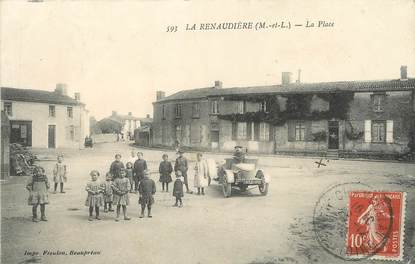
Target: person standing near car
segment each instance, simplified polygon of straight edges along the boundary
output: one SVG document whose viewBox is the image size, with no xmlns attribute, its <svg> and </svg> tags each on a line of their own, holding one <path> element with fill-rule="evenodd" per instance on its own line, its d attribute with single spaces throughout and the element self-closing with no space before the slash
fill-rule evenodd
<svg viewBox="0 0 415 264">
<path fill-rule="evenodd" d="M 178 156 L 174 166 L 174 170 L 175 172 L 180 171 L 184 180 L 184 183 L 186 187 L 186 192 L 190 194 L 194 193 L 190 190 L 189 190 L 187 173 L 188 169 L 188 163 L 187 159 L 183 156 L 184 152 L 181 150 L 180 150 L 177 152 Z"/>
<path fill-rule="evenodd" d="M 194 168 L 195 173 L 194 178 L 194 187 L 197 188 L 197 195 L 205 195 L 205 188 L 208 184 L 208 167 L 206 162 L 203 158 L 203 154 L 201 153 L 197 153 L 197 161 Z"/>
</svg>

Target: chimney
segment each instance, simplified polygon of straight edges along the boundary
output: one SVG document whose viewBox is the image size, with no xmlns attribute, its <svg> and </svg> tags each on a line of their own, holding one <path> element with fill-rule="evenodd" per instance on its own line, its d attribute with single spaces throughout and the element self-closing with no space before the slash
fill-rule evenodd
<svg viewBox="0 0 415 264">
<path fill-rule="evenodd" d="M 400 67 L 400 80 L 405 80 L 409 79 L 407 77 L 407 66 L 403 65 Z"/>
<path fill-rule="evenodd" d="M 148 114 L 147 113 L 146 118 L 150 118 L 150 114 Z"/>
<path fill-rule="evenodd" d="M 112 111 L 112 116 L 116 116 L 117 114 L 117 112 L 116 111 Z"/>
<path fill-rule="evenodd" d="M 218 80 L 216 80 L 214 84 L 214 88 L 219 89 L 223 88 L 222 87 L 222 82 Z"/>
<path fill-rule="evenodd" d="M 290 72 L 282 72 L 282 85 L 287 85 L 291 83 L 291 79 L 292 73 Z"/>
<path fill-rule="evenodd" d="M 67 85 L 63 83 L 57 83 L 56 85 L 55 92 L 59 93 L 58 94 L 66 96 L 67 94 Z"/>
<path fill-rule="evenodd" d="M 301 69 L 298 69 L 298 76 L 296 82 L 297 83 L 301 83 Z"/>
<path fill-rule="evenodd" d="M 77 92 L 74 94 L 75 100 L 80 101 L 81 100 L 81 96 L 79 92 Z"/>
<path fill-rule="evenodd" d="M 132 116 L 132 112 L 128 112 L 128 115 L 131 116 Z"/>
<path fill-rule="evenodd" d="M 165 96 L 165 92 L 163 91 L 157 91 L 156 94 L 156 99 L 157 101 L 163 99 Z"/>
</svg>

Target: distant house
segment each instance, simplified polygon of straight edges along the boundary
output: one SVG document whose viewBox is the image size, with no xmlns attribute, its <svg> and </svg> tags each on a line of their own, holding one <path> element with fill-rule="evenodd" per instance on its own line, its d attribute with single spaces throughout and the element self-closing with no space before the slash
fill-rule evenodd
<svg viewBox="0 0 415 264">
<path fill-rule="evenodd" d="M 148 124 L 151 124 L 152 120 L 148 114 L 146 118 L 134 117 L 130 111 L 127 115 L 119 115 L 116 111 L 112 111 L 112 115 L 97 122 L 97 124 L 101 129 L 103 133 L 121 133 L 124 139 L 133 140 L 134 138 L 134 131 L 139 128 Z M 108 130 L 107 127 L 112 127 L 112 132 L 105 132 Z M 103 125 L 104 122 L 106 124 L 104 129 Z"/>
<path fill-rule="evenodd" d="M 83 148 L 85 137 L 89 135 L 89 122 L 88 111 L 80 100 L 80 93 L 75 93 L 74 99 L 67 95 L 67 89 L 65 84 L 57 84 L 56 88 L 54 92 L 40 90 L 24 89 L 1 87 L 1 105 L 2 109 L 6 114 L 10 121 L 11 132 L 10 135 L 10 143 L 18 143 L 27 146 L 39 148 Z"/>
<path fill-rule="evenodd" d="M 269 153 L 333 156 L 383 156 L 395 156 L 406 151 L 411 131 L 415 130 L 414 104 L 415 79 L 407 78 L 406 65 L 401 70 L 401 78 L 381 81 L 354 81 L 309 83 L 291 82 L 290 73 L 283 73 L 281 85 L 223 88 L 221 81 L 216 81 L 213 87 L 181 91 L 166 97 L 162 91 L 157 92 L 157 101 L 153 102 L 154 116 L 152 128 L 152 145 L 157 146 L 172 146 L 178 141 L 184 147 L 217 151 L 232 151 L 235 145 L 241 145 L 247 148 L 250 153 Z"/>
</svg>

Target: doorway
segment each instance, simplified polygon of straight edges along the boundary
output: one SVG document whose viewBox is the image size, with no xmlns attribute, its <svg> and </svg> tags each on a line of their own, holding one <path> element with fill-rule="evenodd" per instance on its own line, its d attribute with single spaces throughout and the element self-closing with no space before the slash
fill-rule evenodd
<svg viewBox="0 0 415 264">
<path fill-rule="evenodd" d="M 32 122 L 30 121 L 10 121 L 11 126 L 10 143 L 17 143 L 23 146 L 28 146 L 28 147 L 32 146 Z"/>
<path fill-rule="evenodd" d="M 219 145 L 219 130 L 212 130 L 211 133 L 211 145 L 212 149 L 218 149 Z"/>
<path fill-rule="evenodd" d="M 338 149 L 339 147 L 339 125 L 338 121 L 328 121 L 328 149 Z"/>
<path fill-rule="evenodd" d="M 48 148 L 56 148 L 56 125 L 49 125 L 48 128 Z"/>
</svg>

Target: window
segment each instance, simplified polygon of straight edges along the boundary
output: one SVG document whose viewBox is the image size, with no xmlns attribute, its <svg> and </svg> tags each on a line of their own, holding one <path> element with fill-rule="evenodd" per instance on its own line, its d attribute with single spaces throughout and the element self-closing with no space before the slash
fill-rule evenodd
<svg viewBox="0 0 415 264">
<path fill-rule="evenodd" d="M 211 113 L 214 114 L 219 114 L 219 109 L 218 100 L 215 100 L 211 102 Z"/>
<path fill-rule="evenodd" d="M 247 123 L 243 122 L 238 122 L 237 125 L 237 139 L 239 139 L 243 140 L 247 138 Z"/>
<path fill-rule="evenodd" d="M 246 104 L 245 101 L 238 101 L 236 107 L 237 107 L 236 112 L 239 114 L 241 114 L 245 113 L 245 108 Z"/>
<path fill-rule="evenodd" d="M 295 140 L 298 141 L 304 141 L 305 139 L 305 124 L 302 122 L 297 122 L 295 125 Z"/>
<path fill-rule="evenodd" d="M 386 121 L 372 121 L 372 142 L 386 142 Z"/>
<path fill-rule="evenodd" d="M 268 112 L 267 106 L 267 102 L 265 100 L 259 103 L 259 111 L 262 112 Z"/>
<path fill-rule="evenodd" d="M 175 110 L 176 118 L 180 118 L 182 113 L 181 112 L 181 108 L 182 110 L 181 105 L 182 104 L 177 104 Z"/>
<path fill-rule="evenodd" d="M 12 102 L 4 102 L 4 111 L 8 116 L 12 116 L 13 113 L 12 108 Z"/>
<path fill-rule="evenodd" d="M 55 117 L 56 115 L 55 106 L 53 105 L 49 105 L 49 117 Z"/>
<path fill-rule="evenodd" d="M 73 107 L 67 107 L 67 115 L 69 118 L 73 118 Z"/>
<path fill-rule="evenodd" d="M 270 127 L 268 123 L 266 123 L 262 122 L 261 124 L 260 122 L 260 141 L 269 141 L 270 135 Z"/>
<path fill-rule="evenodd" d="M 182 138 L 182 129 L 181 125 L 177 125 L 176 128 L 176 139 L 180 142 Z"/>
<path fill-rule="evenodd" d="M 372 98 L 373 102 L 373 111 L 377 112 L 381 112 L 384 111 L 384 106 L 386 95 L 384 94 L 373 94 Z"/>
<path fill-rule="evenodd" d="M 164 105 L 162 105 L 162 119 L 165 120 L 166 118 L 166 106 Z"/>
<path fill-rule="evenodd" d="M 200 107 L 199 103 L 194 103 L 193 106 L 192 114 L 193 118 L 199 118 L 200 116 Z"/>
</svg>

